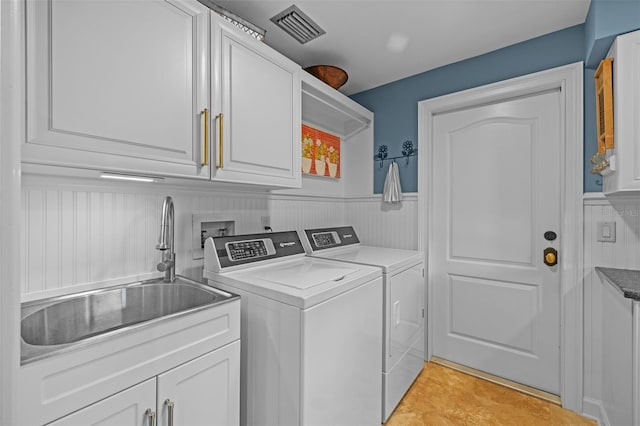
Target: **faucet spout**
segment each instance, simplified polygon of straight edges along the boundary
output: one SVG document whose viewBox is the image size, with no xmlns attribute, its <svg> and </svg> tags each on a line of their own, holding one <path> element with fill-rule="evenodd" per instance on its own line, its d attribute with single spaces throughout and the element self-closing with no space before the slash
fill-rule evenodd
<svg viewBox="0 0 640 426">
<path fill-rule="evenodd" d="M 160 230 L 158 244 L 156 245 L 156 249 L 162 251 L 162 260 L 157 266 L 158 271 L 164 272 L 164 282 L 173 282 L 175 279 L 175 264 L 174 241 L 174 206 L 172 197 L 168 196 L 164 199 L 161 213 Z"/>
</svg>

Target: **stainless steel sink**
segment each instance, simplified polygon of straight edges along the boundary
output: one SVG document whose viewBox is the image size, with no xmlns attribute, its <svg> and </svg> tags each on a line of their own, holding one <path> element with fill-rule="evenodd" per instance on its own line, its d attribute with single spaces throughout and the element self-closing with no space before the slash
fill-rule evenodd
<svg viewBox="0 0 640 426">
<path fill-rule="evenodd" d="M 236 296 L 182 277 L 177 277 L 173 283 L 164 283 L 162 279 L 140 282 L 66 296 L 24 303 L 22 305 L 21 335 L 23 342 L 23 364 L 26 355 L 48 353 L 55 349 L 64 348 L 95 340 L 105 335 L 109 335 L 148 323 L 205 308 L 236 298 Z"/>
</svg>

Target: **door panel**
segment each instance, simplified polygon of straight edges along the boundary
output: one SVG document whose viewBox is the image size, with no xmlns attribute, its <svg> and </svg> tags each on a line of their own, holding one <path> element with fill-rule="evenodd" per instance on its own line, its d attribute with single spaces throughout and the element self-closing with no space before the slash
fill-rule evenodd
<svg viewBox="0 0 640 426">
<path fill-rule="evenodd" d="M 529 184 L 532 180 L 531 151 L 533 123 L 530 119 L 519 120 L 492 118 L 449 133 L 449 172 L 451 208 L 451 258 L 466 258 L 494 262 L 509 262 L 531 264 L 532 249 L 531 244 L 531 188 Z M 510 211 L 509 220 L 500 212 Z M 491 196 L 487 196 L 486 187 L 492 188 Z M 506 157 L 510 161 L 498 161 Z"/>
<path fill-rule="evenodd" d="M 544 265 L 543 254 L 545 247 L 559 248 L 560 240 L 560 91 L 551 91 L 437 115 L 434 119 L 434 226 L 430 260 L 432 271 L 434 322 L 433 355 L 555 394 L 559 394 L 559 326 L 559 268 Z M 556 232 L 559 238 L 551 243 L 542 236 L 549 230 Z"/>
<path fill-rule="evenodd" d="M 537 286 L 524 284 L 449 275 L 449 302 L 451 334 L 464 338 L 475 340 L 478 344 L 499 346 L 531 353 L 533 352 L 533 328 L 530 319 L 538 309 L 538 295 Z"/>
</svg>

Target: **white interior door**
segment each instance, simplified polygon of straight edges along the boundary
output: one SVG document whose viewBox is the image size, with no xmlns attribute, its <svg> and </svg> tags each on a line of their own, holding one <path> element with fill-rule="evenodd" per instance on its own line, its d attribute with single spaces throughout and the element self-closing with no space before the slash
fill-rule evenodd
<svg viewBox="0 0 640 426">
<path fill-rule="evenodd" d="M 558 265 L 548 266 L 544 261 L 544 249 L 560 247 L 561 141 L 560 91 L 554 90 L 435 115 L 433 122 L 433 216 L 429 254 L 433 292 L 433 355 L 555 394 L 560 394 L 560 275 Z M 550 242 L 545 238 L 546 231 L 553 231 L 558 237 Z"/>
</svg>

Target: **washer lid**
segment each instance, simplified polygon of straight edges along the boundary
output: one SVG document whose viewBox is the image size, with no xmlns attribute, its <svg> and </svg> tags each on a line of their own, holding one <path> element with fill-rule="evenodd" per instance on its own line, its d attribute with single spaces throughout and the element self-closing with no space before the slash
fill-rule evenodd
<svg viewBox="0 0 640 426">
<path fill-rule="evenodd" d="M 332 281 L 336 282 L 345 279 L 348 275 L 359 271 L 358 267 L 351 267 L 347 264 L 323 264 L 304 262 L 296 262 L 275 268 L 270 268 L 261 272 L 258 276 L 262 279 L 277 284 L 299 289 L 307 289 L 328 282 Z"/>
<path fill-rule="evenodd" d="M 204 269 L 204 277 L 208 279 L 210 284 L 214 286 L 218 283 L 305 309 L 322 302 L 381 277 L 381 269 L 369 266 L 335 262 L 330 260 L 311 257 L 299 257 L 294 259 L 266 264 L 246 269 L 216 273 Z"/>
</svg>

